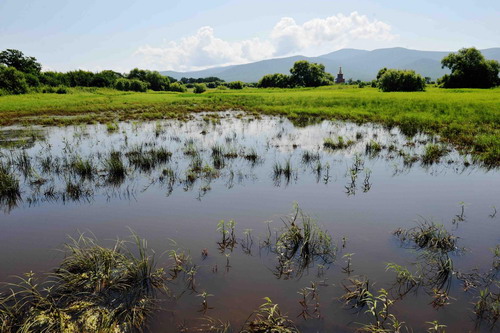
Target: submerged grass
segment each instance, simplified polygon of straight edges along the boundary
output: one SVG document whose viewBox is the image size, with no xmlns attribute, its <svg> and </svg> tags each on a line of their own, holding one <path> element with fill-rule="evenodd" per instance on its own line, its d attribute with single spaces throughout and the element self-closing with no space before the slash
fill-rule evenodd
<svg viewBox="0 0 500 333">
<path fill-rule="evenodd" d="M 0 296 L 0 317 L 2 324 L 2 332 L 53 332 L 57 333 L 88 332 L 135 332 L 143 329 L 147 319 L 155 309 L 157 292 L 166 290 L 164 272 L 160 268 L 156 270 L 154 256 L 148 251 L 146 241 L 133 234 L 135 249 L 131 249 L 128 242 L 118 241 L 111 247 L 103 247 L 97 243 L 95 239 L 82 235 L 65 246 L 66 256 L 58 268 L 50 275 L 48 280 L 42 282 L 31 272 L 19 278 L 19 282 L 8 285 L 8 292 Z"/>
<path fill-rule="evenodd" d="M 176 118 L 185 119 L 189 118 L 188 111 L 221 111 L 232 109 L 287 116 L 294 122 L 302 123 L 307 118 L 306 124 L 310 123 L 310 119 L 329 119 L 348 120 L 360 123 L 372 122 L 385 124 L 390 127 L 399 126 L 404 133 L 411 135 L 420 132 L 439 134 L 444 141 L 450 142 L 462 149 L 475 155 L 477 159 L 488 165 L 495 166 L 500 165 L 500 88 L 492 89 L 442 89 L 430 87 L 423 93 L 404 92 L 400 93 L 381 93 L 377 89 L 366 87 L 362 89 L 354 87 L 337 86 L 333 87 L 290 89 L 257 89 L 247 88 L 239 91 L 227 90 L 210 90 L 200 95 L 188 93 L 154 92 L 143 93 L 121 92 L 110 89 L 95 89 L 91 91 L 82 89 L 70 89 L 70 93 L 64 95 L 52 94 L 33 94 L 10 96 L 1 96 L 0 101 L 0 125 L 8 125 L 16 123 L 52 125 L 64 125 L 95 122 L 110 123 L 115 121 Z"/>
</svg>

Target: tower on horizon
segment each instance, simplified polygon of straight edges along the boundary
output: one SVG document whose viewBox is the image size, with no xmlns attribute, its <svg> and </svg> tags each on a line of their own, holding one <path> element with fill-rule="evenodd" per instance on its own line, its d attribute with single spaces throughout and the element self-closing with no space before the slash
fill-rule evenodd
<svg viewBox="0 0 500 333">
<path fill-rule="evenodd" d="M 343 77 L 342 69 L 343 68 L 339 67 L 339 73 L 337 75 L 337 79 L 336 77 L 335 83 L 345 83 L 345 79 Z"/>
</svg>

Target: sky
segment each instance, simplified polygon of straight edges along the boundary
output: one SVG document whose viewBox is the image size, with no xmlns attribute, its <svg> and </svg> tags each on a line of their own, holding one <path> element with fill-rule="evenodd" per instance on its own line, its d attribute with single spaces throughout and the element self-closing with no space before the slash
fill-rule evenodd
<svg viewBox="0 0 500 333">
<path fill-rule="evenodd" d="M 0 50 L 17 49 L 41 62 L 44 70 L 66 71 L 78 69 L 97 71 L 108 69 L 126 73 L 133 68 L 186 71 L 218 66 L 252 62 L 265 59 L 295 55 L 316 56 L 344 48 L 353 48 L 369 50 L 391 47 L 402 47 L 421 50 L 455 51 L 462 47 L 474 46 L 480 49 L 500 46 L 500 1 L 496 0 L 418 0 L 379 0 L 353 0 L 347 1 L 325 0 L 258 0 L 246 1 L 224 0 L 181 1 L 165 0 L 0 0 Z"/>
</svg>

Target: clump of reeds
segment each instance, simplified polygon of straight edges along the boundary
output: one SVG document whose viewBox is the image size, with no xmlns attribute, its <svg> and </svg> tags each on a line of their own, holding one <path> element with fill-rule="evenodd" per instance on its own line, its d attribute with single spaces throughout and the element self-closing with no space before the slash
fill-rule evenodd
<svg viewBox="0 0 500 333">
<path fill-rule="evenodd" d="M 418 249 L 426 249 L 435 252 L 447 253 L 458 250 L 457 244 L 458 238 L 449 233 L 442 224 L 436 224 L 435 222 L 426 220 L 418 221 L 417 226 L 408 230 L 399 228 L 393 232 L 401 241 L 407 243 L 409 242 Z"/>
<path fill-rule="evenodd" d="M 289 183 L 292 178 L 293 174 L 293 169 L 292 165 L 291 160 L 292 159 L 288 158 L 283 165 L 279 162 L 275 162 L 274 166 L 273 167 L 273 178 L 276 184 L 280 183 L 281 177 L 285 178 L 287 184 Z"/>
<path fill-rule="evenodd" d="M 360 310 L 366 305 L 367 297 L 371 295 L 369 291 L 370 287 L 369 281 L 365 278 L 350 278 L 348 281 L 351 283 L 348 285 L 342 284 L 345 292 L 339 299 L 344 302 L 345 305 L 351 308 Z"/>
<path fill-rule="evenodd" d="M 119 240 L 110 248 L 99 246 L 95 239 L 81 235 L 78 239 L 73 239 L 71 243 L 66 245 L 66 257 L 58 268 L 52 273 L 47 281 L 40 283 L 33 273 L 28 274 L 17 283 L 9 285 L 10 293 L 0 296 L 0 314 L 3 332 L 130 332 L 141 331 L 144 327 L 147 319 L 155 308 L 157 291 L 167 291 L 163 270 L 155 268 L 154 257 L 149 253 L 144 240 L 133 234 L 133 238 L 136 248 L 133 252 L 125 242 Z"/>
<path fill-rule="evenodd" d="M 128 159 L 131 166 L 135 167 L 135 168 L 145 172 L 149 171 L 159 165 L 165 164 L 171 159 L 172 153 L 163 147 L 156 148 L 152 148 L 148 150 L 144 150 L 143 146 L 139 146 L 128 152 L 125 155 Z"/>
<path fill-rule="evenodd" d="M 285 315 L 281 313 L 278 304 L 273 303 L 269 297 L 264 298 L 265 303 L 260 306 L 246 322 L 240 333 L 263 333 L 267 332 L 286 333 L 298 333 L 299 331 L 291 320 Z"/>
<path fill-rule="evenodd" d="M 384 289 L 380 289 L 377 296 L 367 291 L 366 293 L 364 301 L 367 307 L 367 313 L 374 318 L 371 323 L 362 325 L 359 331 L 364 332 L 376 333 L 385 332 L 402 332 L 405 327 L 407 332 L 408 330 L 402 321 L 400 321 L 391 313 L 391 309 L 395 301 L 389 298 L 388 292 Z"/>
<path fill-rule="evenodd" d="M 115 151 L 111 151 L 108 157 L 104 162 L 107 173 L 108 182 L 112 184 L 118 185 L 122 183 L 125 178 L 127 173 L 126 168 L 122 160 L 122 156 L 121 152 Z"/>
<path fill-rule="evenodd" d="M 365 149 L 365 153 L 370 156 L 373 157 L 375 157 L 382 149 L 382 148 L 381 144 L 376 141 L 372 140 L 366 144 Z"/>
<path fill-rule="evenodd" d="M 487 321 L 491 326 L 492 331 L 500 318 L 500 293 L 494 293 L 487 288 L 480 291 L 476 301 L 474 304 L 474 311 L 476 318 L 478 322 Z"/>
<path fill-rule="evenodd" d="M 91 159 L 83 159 L 79 156 L 78 155 L 71 163 L 71 167 L 73 171 L 83 179 L 90 179 L 94 176 L 95 168 L 93 164 Z"/>
<path fill-rule="evenodd" d="M 338 136 L 336 141 L 335 139 L 329 138 L 325 138 L 323 144 L 324 147 L 331 150 L 344 149 L 349 147 L 355 143 L 354 141 L 350 140 L 345 140 L 342 136 Z"/>
<path fill-rule="evenodd" d="M 83 198 L 89 198 L 93 194 L 92 190 L 85 188 L 83 184 L 79 182 L 74 182 L 70 180 L 66 183 L 66 187 L 65 191 L 63 195 L 63 200 L 65 201 L 68 199 L 75 201 L 78 201 Z"/>
<path fill-rule="evenodd" d="M 337 249 L 333 242 L 329 233 L 318 226 L 317 222 L 307 215 L 295 204 L 293 215 L 283 219 L 284 227 L 278 233 L 275 251 L 279 258 L 283 258 L 283 263 L 291 262 L 294 266 L 294 271 L 298 276 L 307 268 L 316 261 L 320 260 L 324 263 L 332 263 L 335 259 Z"/>
<path fill-rule="evenodd" d="M 440 159 L 445 156 L 448 152 L 447 148 L 441 145 L 435 144 L 429 144 L 425 146 L 424 152 L 421 158 L 423 164 L 428 165 L 436 163 L 439 163 Z"/>
<path fill-rule="evenodd" d="M 0 162 L 0 204 L 7 203 L 9 207 L 14 205 L 20 197 L 20 188 L 19 181 L 10 170 L 8 166 Z"/>
<path fill-rule="evenodd" d="M 320 160 L 320 156 L 319 152 L 312 152 L 307 150 L 302 152 L 302 161 L 304 164 L 308 164 L 315 161 L 319 161 Z"/>
</svg>

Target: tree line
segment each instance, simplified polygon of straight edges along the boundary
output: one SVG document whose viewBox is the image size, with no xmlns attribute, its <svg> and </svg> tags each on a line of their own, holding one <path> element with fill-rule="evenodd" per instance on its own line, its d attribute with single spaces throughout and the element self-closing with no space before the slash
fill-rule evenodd
<svg viewBox="0 0 500 333">
<path fill-rule="evenodd" d="M 499 71 L 500 67 L 498 61 L 485 59 L 481 52 L 475 48 L 462 48 L 456 53 L 451 53 L 441 60 L 442 68 L 449 68 L 451 72 L 438 79 L 438 85 L 444 88 L 490 88 L 500 85 Z M 264 88 L 274 87 L 279 88 L 308 87 L 314 87 L 333 84 L 333 76 L 325 71 L 323 64 L 312 63 L 302 60 L 296 62 L 290 70 L 290 75 L 278 73 L 266 75 L 260 79 L 258 86 Z M 357 82 L 360 88 L 368 84 L 385 92 L 394 91 L 423 91 L 431 81 L 428 77 L 424 77 L 412 70 L 407 70 L 382 68 L 378 73 L 376 79 L 369 83 Z"/>
<path fill-rule="evenodd" d="M 144 92 L 148 90 L 185 92 L 189 88 L 193 88 L 194 93 L 203 93 L 207 88 L 230 89 L 242 89 L 247 86 L 256 86 L 260 88 L 272 88 L 316 87 L 334 84 L 334 78 L 331 74 L 326 72 L 323 64 L 313 63 L 303 60 L 295 62 L 290 71 L 290 75 L 278 73 L 264 75 L 256 85 L 240 81 L 226 82 L 218 77 L 194 78 L 182 78 L 178 81 L 172 77 L 161 75 L 159 72 L 135 68 L 125 75 L 111 70 L 105 70 L 95 73 L 83 70 L 70 71 L 65 73 L 50 71 L 42 72 L 42 66 L 34 57 L 26 56 L 19 50 L 8 49 L 0 53 L 0 95 L 7 94 L 21 94 L 33 91 L 56 93 L 67 93 L 66 87 L 104 87 L 127 91 Z M 490 88 L 500 85 L 499 71 L 500 67 L 498 61 L 485 59 L 481 52 L 475 48 L 464 48 L 455 53 L 451 53 L 442 59 L 441 64 L 443 68 L 449 68 L 451 72 L 438 80 L 438 85 L 444 88 Z M 383 91 L 423 91 L 430 80 L 411 70 L 406 70 L 382 68 L 378 73 L 376 79 L 369 83 L 358 82 L 358 86 L 362 87 L 368 84 Z"/>
</svg>

